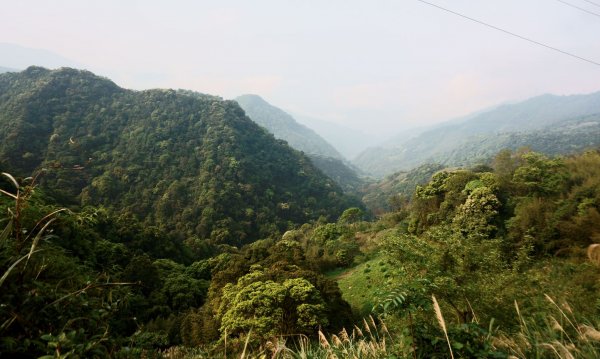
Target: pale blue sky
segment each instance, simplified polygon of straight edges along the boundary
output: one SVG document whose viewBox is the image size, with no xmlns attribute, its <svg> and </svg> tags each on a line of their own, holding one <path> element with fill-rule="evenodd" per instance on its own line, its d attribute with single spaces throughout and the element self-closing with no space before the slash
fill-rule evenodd
<svg viewBox="0 0 600 359">
<path fill-rule="evenodd" d="M 246 93 L 257 93 L 272 103 L 291 112 L 343 124 L 368 132 L 392 135 L 405 127 L 439 122 L 503 102 L 519 100 L 544 93 L 567 94 L 600 91 L 600 67 L 579 61 L 467 21 L 413 0 L 380 1 L 320 0 L 192 1 L 58 0 L 50 1 L 0 0 L 0 42 L 49 50 L 93 71 L 111 78 L 121 86 L 138 89 L 154 87 L 186 88 L 230 98 Z M 435 3 L 528 37 L 600 62 L 600 18 L 566 6 L 555 0 L 429 0 Z M 581 0 L 565 0 L 599 14 L 600 7 Z"/>
</svg>

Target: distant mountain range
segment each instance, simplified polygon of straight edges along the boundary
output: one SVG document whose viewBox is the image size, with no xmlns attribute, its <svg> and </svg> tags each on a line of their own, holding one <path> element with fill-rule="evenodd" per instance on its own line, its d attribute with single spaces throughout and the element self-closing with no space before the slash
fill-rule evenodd
<svg viewBox="0 0 600 359">
<path fill-rule="evenodd" d="M 591 94 L 566 96 L 544 95 L 514 104 L 507 104 L 460 119 L 446 122 L 415 134 L 399 137 L 394 141 L 381 146 L 368 149 L 359 155 L 352 163 L 368 174 L 379 177 L 401 170 L 407 170 L 426 163 L 440 163 L 447 166 L 468 165 L 484 160 L 503 148 L 515 149 L 524 146 L 528 146 L 537 151 L 552 154 L 568 153 L 591 147 L 600 145 L 600 92 Z"/>
<path fill-rule="evenodd" d="M 11 69 L 24 69 L 32 65 L 50 68 L 71 67 L 83 67 L 81 64 L 48 50 L 43 49 L 31 48 L 9 43 L 0 43 L 0 66 Z"/>
<path fill-rule="evenodd" d="M 5 67 L 0 66 L 0 73 L 11 72 L 15 72 L 19 71 L 19 70 L 11 68 Z"/>
</svg>

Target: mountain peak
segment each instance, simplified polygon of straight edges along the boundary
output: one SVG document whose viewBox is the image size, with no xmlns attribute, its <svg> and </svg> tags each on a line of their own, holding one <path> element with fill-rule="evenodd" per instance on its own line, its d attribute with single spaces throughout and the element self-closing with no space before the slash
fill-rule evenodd
<svg viewBox="0 0 600 359">
<path fill-rule="evenodd" d="M 244 94 L 239 96 L 234 100 L 238 101 L 252 101 L 261 102 L 267 104 L 269 103 L 260 96 L 256 94 Z"/>
<path fill-rule="evenodd" d="M 358 205 L 357 201 L 344 195 L 341 188 L 319 171 L 307 157 L 278 140 L 247 118 L 237 103 L 214 97 L 172 90 L 133 91 L 120 88 L 111 81 L 89 72 L 66 68 L 52 71 L 37 67 L 30 67 L 22 73 L 0 74 L 0 169 L 18 176 L 28 176 L 45 168 L 41 183 L 51 196 L 66 205 L 100 205 L 140 219 L 147 225 L 160 225 L 162 229 L 182 238 L 193 236 L 220 244 L 242 245 L 328 214 L 339 215 L 346 208 Z"/>
</svg>

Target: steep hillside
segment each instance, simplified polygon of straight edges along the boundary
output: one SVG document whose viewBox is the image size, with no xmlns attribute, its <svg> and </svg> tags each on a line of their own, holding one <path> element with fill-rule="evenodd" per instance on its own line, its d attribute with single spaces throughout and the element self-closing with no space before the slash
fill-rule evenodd
<svg viewBox="0 0 600 359">
<path fill-rule="evenodd" d="M 325 156 L 313 155 L 308 155 L 314 165 L 322 171 L 326 175 L 342 187 L 345 192 L 355 193 L 365 184 L 365 180 L 358 175 L 356 170 L 340 159 Z"/>
<path fill-rule="evenodd" d="M 468 116 L 462 121 L 454 121 L 439 125 L 408 140 L 400 141 L 396 144 L 390 143 L 383 147 L 368 149 L 356 158 L 354 164 L 365 172 L 378 176 L 382 176 L 398 170 L 406 170 L 428 162 L 437 162 L 452 166 L 469 164 L 484 157 L 488 157 L 503 147 L 513 148 L 526 145 L 538 151 L 552 154 L 573 152 L 587 147 L 600 145 L 600 128 L 594 124 L 598 119 L 592 115 L 600 114 L 600 92 L 588 95 L 560 96 L 546 95 L 537 97 L 521 103 L 501 106 L 473 116 Z"/>
<path fill-rule="evenodd" d="M 342 159 L 342 157 L 335 148 L 312 130 L 299 123 L 290 115 L 284 111 L 270 104 L 257 95 L 248 94 L 240 96 L 235 99 L 240 105 L 251 119 L 261 126 L 265 128 L 277 138 L 287 141 L 290 146 L 305 153 Z"/>
<path fill-rule="evenodd" d="M 397 210 L 408 202 L 411 198 L 417 186 L 427 183 L 435 173 L 444 169 L 444 166 L 437 164 L 425 164 L 409 171 L 401 171 L 387 176 L 378 182 L 372 183 L 364 188 L 364 192 L 363 201 L 368 208 L 376 214 L 380 214 L 392 211 Z"/>
<path fill-rule="evenodd" d="M 285 141 L 292 147 L 307 154 L 315 166 L 338 184 L 346 191 L 356 191 L 364 182 L 359 176 L 355 167 L 343 159 L 334 147 L 312 130 L 297 122 L 292 116 L 280 109 L 268 103 L 258 95 L 244 95 L 235 99 L 251 119 L 271 133 L 277 138 Z"/>
<path fill-rule="evenodd" d="M 36 66 L 19 73 L 8 73 L 0 76 L 0 169 L 21 176 L 27 176 L 43 168 L 42 183 L 60 202 L 75 205 L 101 205 L 117 211 L 124 216 L 133 215 L 146 223 L 183 236 L 192 236 L 218 243 L 240 245 L 322 216 L 334 217 L 358 202 L 343 195 L 342 190 L 313 166 L 309 159 L 286 145 L 249 120 L 237 103 L 210 96 L 170 90 L 132 91 L 120 88 L 108 79 L 98 77 L 89 72 L 66 69 L 51 71 Z"/>
<path fill-rule="evenodd" d="M 294 118 L 314 131 L 328 142 L 346 158 L 351 159 L 355 157 L 367 148 L 378 145 L 382 139 L 375 136 L 335 123 L 299 115 L 294 115 Z"/>
</svg>

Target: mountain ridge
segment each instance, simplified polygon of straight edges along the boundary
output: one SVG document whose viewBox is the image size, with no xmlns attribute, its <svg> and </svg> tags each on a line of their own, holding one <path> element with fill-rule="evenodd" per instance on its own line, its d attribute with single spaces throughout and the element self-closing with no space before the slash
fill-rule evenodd
<svg viewBox="0 0 600 359">
<path fill-rule="evenodd" d="M 258 95 L 249 94 L 240 96 L 236 100 L 251 119 L 278 138 L 285 141 L 292 147 L 305 153 L 311 160 L 315 166 L 341 186 L 345 191 L 355 193 L 364 184 L 359 174 L 359 170 L 348 161 L 329 143 L 310 128 L 300 123 L 291 115 L 279 108 L 269 103 Z"/>
<path fill-rule="evenodd" d="M 462 148 L 468 147 L 471 141 L 480 141 L 481 149 L 492 154 L 493 150 L 485 150 L 486 142 L 496 147 L 498 140 L 495 135 L 501 134 L 505 136 L 510 133 L 517 137 L 525 136 L 532 140 L 545 137 L 543 133 L 580 118 L 600 113 L 600 91 L 585 95 L 577 95 L 561 96 L 545 94 L 514 104 L 504 104 L 472 116 L 465 116 L 465 121 L 450 121 L 437 125 L 409 139 L 400 139 L 393 143 L 369 149 L 360 154 L 353 162 L 361 170 L 379 177 L 401 170 L 408 170 L 428 162 L 438 162 L 447 165 L 462 165 L 466 162 L 456 161 L 447 154 L 460 152 Z M 554 154 L 558 153 L 551 149 L 531 143 L 532 147 L 538 151 Z M 583 149 L 590 144 L 575 146 L 572 150 Z M 571 140 L 577 143 L 577 138 L 573 136 Z M 469 153 L 463 153 L 461 157 L 467 157 Z M 600 144 L 600 140 L 592 143 Z M 528 145 L 522 141 L 522 145 Z"/>
<path fill-rule="evenodd" d="M 0 166 L 2 170 L 21 176 L 28 176 L 42 168 L 46 169 L 41 179 L 44 187 L 52 190 L 52 195 L 67 205 L 101 205 L 139 218 L 146 224 L 158 225 L 167 231 L 183 236 L 209 240 L 214 243 L 241 245 L 323 216 L 338 215 L 347 207 L 360 206 L 359 201 L 346 196 L 338 186 L 312 165 L 310 159 L 289 147 L 250 120 L 235 101 L 226 101 L 214 96 L 171 90 L 154 90 L 134 91 L 121 88 L 111 81 L 88 72 L 65 68 L 56 70 L 31 67 L 22 72 L 0 75 Z"/>
<path fill-rule="evenodd" d="M 237 101 L 251 119 L 274 134 L 276 138 L 286 140 L 292 147 L 305 153 L 330 157 L 342 160 L 343 156 L 330 144 L 326 141 L 313 130 L 296 121 L 291 115 L 279 108 L 269 103 L 257 94 L 246 94 L 237 97 L 233 100 Z"/>
</svg>

